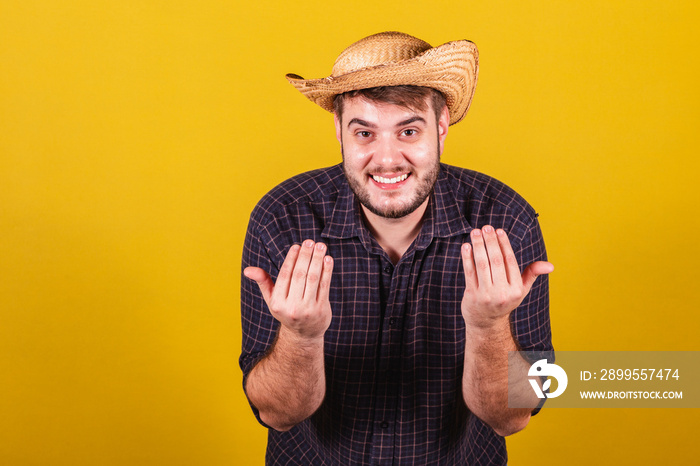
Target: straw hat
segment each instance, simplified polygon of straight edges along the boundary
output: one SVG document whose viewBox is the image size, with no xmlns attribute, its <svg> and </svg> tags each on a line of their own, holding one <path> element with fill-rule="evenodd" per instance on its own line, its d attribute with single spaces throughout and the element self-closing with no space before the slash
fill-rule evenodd
<svg viewBox="0 0 700 466">
<path fill-rule="evenodd" d="M 286 77 L 292 85 L 310 100 L 328 111 L 333 112 L 333 100 L 336 95 L 354 90 L 383 86 L 412 85 L 437 89 L 445 95 L 450 115 L 450 126 L 463 119 L 469 107 L 476 86 L 478 70 L 478 51 L 475 44 L 466 40 L 453 41 L 433 48 L 426 42 L 407 34 L 396 32 L 383 32 L 362 39 L 349 46 L 337 57 L 330 77 L 318 79 L 306 79 L 294 74 L 287 74 Z"/>
</svg>

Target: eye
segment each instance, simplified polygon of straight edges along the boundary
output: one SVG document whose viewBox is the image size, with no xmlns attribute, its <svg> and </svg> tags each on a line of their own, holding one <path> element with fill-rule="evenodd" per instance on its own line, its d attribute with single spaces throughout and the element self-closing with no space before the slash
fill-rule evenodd
<svg viewBox="0 0 700 466">
<path fill-rule="evenodd" d="M 405 136 L 409 136 L 407 137 L 413 136 L 417 134 L 417 130 L 413 129 L 405 129 L 407 130 L 403 130 L 402 133 Z"/>
<path fill-rule="evenodd" d="M 362 138 L 367 138 L 371 137 L 371 132 L 362 130 L 364 131 L 359 131 L 355 133 L 358 136 Z"/>
</svg>

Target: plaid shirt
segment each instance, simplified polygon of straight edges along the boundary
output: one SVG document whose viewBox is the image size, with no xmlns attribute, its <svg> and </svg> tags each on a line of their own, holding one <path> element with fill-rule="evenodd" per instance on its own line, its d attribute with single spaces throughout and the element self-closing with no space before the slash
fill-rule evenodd
<svg viewBox="0 0 700 466">
<path fill-rule="evenodd" d="M 518 194 L 497 180 L 472 171 L 442 164 L 420 233 L 395 267 L 364 225 L 359 207 L 339 165 L 302 174 L 277 186 L 260 201 L 251 215 L 243 252 L 243 266 L 261 266 L 275 279 L 290 246 L 308 239 L 324 242 L 335 262 L 330 294 L 333 319 L 325 335 L 326 398 L 316 413 L 286 433 L 269 429 L 266 464 L 279 465 L 496 465 L 507 463 L 505 440 L 469 411 L 464 402 L 461 390 L 466 329 L 460 307 L 465 287 L 460 251 L 471 230 L 488 224 L 507 231 L 521 269 L 537 260 L 547 260 L 536 213 Z M 245 377 L 273 345 L 279 323 L 271 316 L 255 282 L 242 278 L 241 306 L 243 337 L 240 364 Z M 552 351 L 548 304 L 548 278 L 541 275 L 521 305 L 511 315 L 513 337 L 523 350 Z"/>
</svg>

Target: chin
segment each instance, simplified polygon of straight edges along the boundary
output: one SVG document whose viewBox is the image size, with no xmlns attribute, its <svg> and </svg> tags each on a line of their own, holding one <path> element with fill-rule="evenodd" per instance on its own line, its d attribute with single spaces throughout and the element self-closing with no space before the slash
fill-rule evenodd
<svg viewBox="0 0 700 466">
<path fill-rule="evenodd" d="M 402 218 L 416 211 L 423 203 L 426 199 L 416 199 L 412 202 L 401 205 L 397 205 L 385 206 L 380 208 L 370 202 L 364 202 L 361 198 L 360 201 L 365 208 L 374 214 L 384 218 L 393 219 L 397 219 Z"/>
</svg>

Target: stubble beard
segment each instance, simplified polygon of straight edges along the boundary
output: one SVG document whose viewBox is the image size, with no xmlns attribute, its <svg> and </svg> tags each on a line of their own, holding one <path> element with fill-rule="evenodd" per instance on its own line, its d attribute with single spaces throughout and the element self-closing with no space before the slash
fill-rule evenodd
<svg viewBox="0 0 700 466">
<path fill-rule="evenodd" d="M 368 210 L 374 214 L 389 219 L 398 219 L 406 216 L 410 214 L 420 207 L 432 193 L 440 171 L 440 155 L 435 156 L 436 162 L 425 174 L 422 179 L 416 180 L 418 184 L 416 187 L 413 197 L 403 204 L 384 207 L 372 204 L 369 192 L 364 183 L 355 176 L 349 173 L 346 168 L 344 150 L 341 141 L 341 152 L 343 156 L 343 170 L 349 185 L 359 202 Z M 416 176 L 414 172 L 401 167 L 395 167 L 390 171 L 399 172 L 411 172 L 411 177 Z M 361 177 L 368 177 L 368 172 L 362 172 Z M 439 154 L 439 146 L 435 153 Z"/>
</svg>

